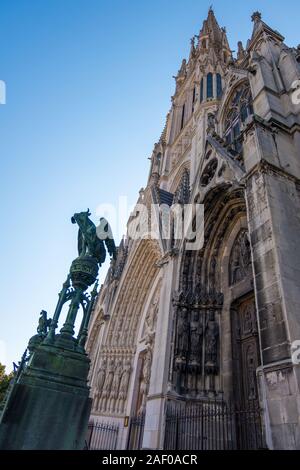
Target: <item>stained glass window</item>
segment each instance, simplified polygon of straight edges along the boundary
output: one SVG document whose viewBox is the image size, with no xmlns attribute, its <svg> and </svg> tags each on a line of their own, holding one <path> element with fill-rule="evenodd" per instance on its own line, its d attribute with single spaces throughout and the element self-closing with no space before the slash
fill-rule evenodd
<svg viewBox="0 0 300 470">
<path fill-rule="evenodd" d="M 253 114 L 253 109 L 251 93 L 249 85 L 247 83 L 243 83 L 235 92 L 232 97 L 228 105 L 228 110 L 225 119 L 224 125 L 224 129 L 225 139 L 228 144 L 231 143 L 232 145 L 232 149 L 239 153 L 242 149 L 242 144 L 240 138 L 242 127 L 245 123 L 248 117 Z"/>
<path fill-rule="evenodd" d="M 222 79 L 220 74 L 218 73 L 216 77 L 217 77 L 217 98 L 220 98 L 222 94 Z"/>
<path fill-rule="evenodd" d="M 213 74 L 211 73 L 210 72 L 207 76 L 207 98 L 212 98 L 213 96 Z"/>
</svg>

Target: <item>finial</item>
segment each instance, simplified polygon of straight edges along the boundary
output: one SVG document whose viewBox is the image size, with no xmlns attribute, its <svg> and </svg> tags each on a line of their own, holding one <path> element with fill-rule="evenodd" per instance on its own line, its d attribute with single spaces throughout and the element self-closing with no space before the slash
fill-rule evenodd
<svg viewBox="0 0 300 470">
<path fill-rule="evenodd" d="M 243 46 L 242 41 L 238 41 L 238 51 L 237 56 L 238 60 L 239 60 L 243 59 L 245 55 L 245 51 Z"/>
<path fill-rule="evenodd" d="M 211 4 L 209 8 L 209 12 L 212 12 L 213 14 L 213 5 Z"/>
<path fill-rule="evenodd" d="M 256 11 L 256 13 L 255 11 L 251 17 L 252 21 L 254 22 L 261 21 L 262 17 L 262 14 L 258 11 Z"/>
</svg>

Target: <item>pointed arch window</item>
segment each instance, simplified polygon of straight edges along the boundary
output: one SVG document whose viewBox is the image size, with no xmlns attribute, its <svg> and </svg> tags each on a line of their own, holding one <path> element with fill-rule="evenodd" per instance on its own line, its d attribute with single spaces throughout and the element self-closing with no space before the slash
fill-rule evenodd
<svg viewBox="0 0 300 470">
<path fill-rule="evenodd" d="M 200 103 L 204 102 L 203 101 L 204 95 L 204 80 L 202 77 L 200 85 Z"/>
<path fill-rule="evenodd" d="M 216 75 L 217 85 L 217 98 L 220 98 L 222 94 L 222 79 L 220 74 L 219 73 Z"/>
<path fill-rule="evenodd" d="M 182 130 L 184 126 L 185 114 L 185 103 L 182 108 L 181 123 L 181 127 L 180 129 Z"/>
<path fill-rule="evenodd" d="M 192 112 L 194 112 L 195 103 L 196 99 L 196 86 L 194 86 L 192 100 Z"/>
<path fill-rule="evenodd" d="M 212 98 L 213 96 L 213 74 L 211 73 L 210 72 L 207 76 L 207 98 Z"/>
<path fill-rule="evenodd" d="M 253 109 L 252 98 L 250 88 L 247 83 L 243 83 L 240 87 L 238 87 L 232 97 L 232 98 L 228 104 L 227 112 L 225 116 L 224 129 L 224 134 L 227 144 L 231 144 L 232 148 L 238 153 L 241 151 L 242 147 L 240 136 L 242 127 L 246 120 L 249 116 L 253 115 Z"/>
</svg>

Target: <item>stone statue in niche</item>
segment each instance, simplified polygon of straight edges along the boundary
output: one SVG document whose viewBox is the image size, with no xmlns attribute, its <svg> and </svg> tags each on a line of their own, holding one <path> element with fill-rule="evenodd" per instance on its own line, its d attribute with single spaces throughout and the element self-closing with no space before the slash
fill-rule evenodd
<svg viewBox="0 0 300 470">
<path fill-rule="evenodd" d="M 147 339 L 146 340 L 146 344 L 149 343 L 149 344 L 153 342 L 153 340 L 155 333 L 155 329 L 157 317 L 158 309 L 158 304 L 159 298 L 155 297 L 151 304 L 146 316 L 143 328 L 143 331 L 142 336 Z"/>
<path fill-rule="evenodd" d="M 146 384 L 149 384 L 150 382 L 151 370 L 152 354 L 150 350 L 147 350 L 147 351 L 144 358 L 143 369 L 143 379 Z"/>
<path fill-rule="evenodd" d="M 112 412 L 115 410 L 116 402 L 116 400 L 118 396 L 120 382 L 122 371 L 122 362 L 120 359 L 117 364 L 112 383 L 110 398 L 110 402 L 109 411 Z"/>
<path fill-rule="evenodd" d="M 120 360 L 117 365 L 117 367 L 115 371 L 113 380 L 112 384 L 112 388 L 111 395 L 114 399 L 118 394 L 120 379 L 122 371 L 122 363 Z"/>
<path fill-rule="evenodd" d="M 182 307 L 178 306 L 178 314 L 176 334 L 175 350 L 175 354 L 174 369 L 176 376 L 176 380 L 175 378 L 177 392 L 180 393 L 182 392 L 182 377 L 186 370 L 188 354 L 189 352 L 189 340 L 190 330 L 188 316 L 188 310 L 186 307 Z"/>
<path fill-rule="evenodd" d="M 140 387 L 141 403 L 138 413 L 142 413 L 145 410 L 150 381 L 151 372 L 152 354 L 150 349 L 148 349 L 144 356 L 143 364 L 142 369 L 142 378 Z"/>
<path fill-rule="evenodd" d="M 124 395 L 126 395 L 128 388 L 130 375 L 131 369 L 130 361 L 127 361 L 125 365 L 125 367 L 124 371 L 122 375 L 120 386 L 120 392 L 119 394 L 121 398 L 125 398 Z"/>
<path fill-rule="evenodd" d="M 188 316 L 188 312 L 187 308 L 178 309 L 179 311 L 177 326 L 176 351 L 176 356 L 181 358 L 186 359 L 188 353 L 189 343 L 189 331 Z"/>
<path fill-rule="evenodd" d="M 110 395 L 113 380 L 114 376 L 115 363 L 114 359 L 111 359 L 109 365 L 108 372 L 107 372 L 104 384 L 103 389 L 101 404 L 101 410 L 106 411 L 107 402 Z"/>
<path fill-rule="evenodd" d="M 119 390 L 119 397 L 118 412 L 121 413 L 124 411 L 125 400 L 126 400 L 128 389 L 131 371 L 131 364 L 129 359 L 128 361 L 126 361 L 124 370 L 121 378 Z"/>
<path fill-rule="evenodd" d="M 251 250 L 248 232 L 244 230 L 238 236 L 235 242 L 231 252 L 229 266 L 229 275 L 230 285 L 234 285 L 243 280 L 251 273 Z"/>
<path fill-rule="evenodd" d="M 192 317 L 190 327 L 190 352 L 189 369 L 192 369 L 192 372 L 197 371 L 201 368 L 202 358 L 202 352 L 203 330 L 203 326 L 199 317 L 199 312 L 193 310 Z"/>
<path fill-rule="evenodd" d="M 98 372 L 97 379 L 97 388 L 95 396 L 95 402 L 94 407 L 97 411 L 99 408 L 99 401 L 103 391 L 103 387 L 105 382 L 106 372 L 107 362 L 104 358 L 100 368 Z"/>
<path fill-rule="evenodd" d="M 111 359 L 109 365 L 109 369 L 106 378 L 104 386 L 104 391 L 110 393 L 113 380 L 115 367 L 115 363 L 114 359 Z"/>
<path fill-rule="evenodd" d="M 217 375 L 218 371 L 218 355 L 219 333 L 219 326 L 215 318 L 214 311 L 210 311 L 208 320 L 206 328 L 205 341 L 205 371 L 207 375 Z"/>
<path fill-rule="evenodd" d="M 121 342 L 120 343 L 122 347 L 124 347 L 128 344 L 127 343 L 129 335 L 131 319 L 131 316 L 128 316 L 125 322 L 124 330 L 123 330 Z"/>
</svg>

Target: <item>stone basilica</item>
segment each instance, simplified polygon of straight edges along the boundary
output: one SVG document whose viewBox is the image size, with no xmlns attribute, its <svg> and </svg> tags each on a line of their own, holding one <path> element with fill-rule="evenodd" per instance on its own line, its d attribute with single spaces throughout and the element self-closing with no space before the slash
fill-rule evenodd
<svg viewBox="0 0 300 470">
<path fill-rule="evenodd" d="M 147 186 L 139 194 L 138 203 L 149 207 L 154 204 L 167 206 L 191 204 L 204 204 L 203 245 L 197 250 L 188 249 L 187 239 L 144 238 L 134 239 L 127 234 L 119 247 L 100 292 L 90 325 L 87 348 L 91 360 L 90 383 L 93 402 L 91 422 L 99 424 L 99 428 L 116 430 L 115 448 L 194 449 L 196 444 L 182 443 L 183 435 L 208 446 L 208 427 L 204 438 L 196 426 L 189 426 L 191 415 L 208 422 L 209 408 L 213 403 L 210 421 L 216 425 L 232 406 L 247 407 L 252 404 L 259 412 L 261 443 L 242 445 L 232 444 L 233 448 L 300 449 L 300 369 L 292 349 L 300 339 L 300 102 L 297 85 L 300 75 L 300 47 L 287 47 L 282 35 L 264 22 L 259 11 L 252 14 L 253 32 L 246 45 L 238 44 L 237 58 L 233 58 L 224 27 L 220 27 L 211 8 L 199 34 L 192 39 L 188 61 L 184 59 L 176 77 L 176 89 L 161 137 L 154 147 Z M 231 419 L 231 430 L 225 439 L 243 441 L 245 432 L 240 422 L 233 431 Z M 133 213 L 128 222 L 128 232 L 135 226 L 137 214 Z M 220 435 L 209 448 L 219 448 L 217 443 L 226 440 Z M 186 425 L 180 428 L 180 417 L 185 417 Z M 178 439 L 171 445 L 170 439 Z"/>
</svg>

